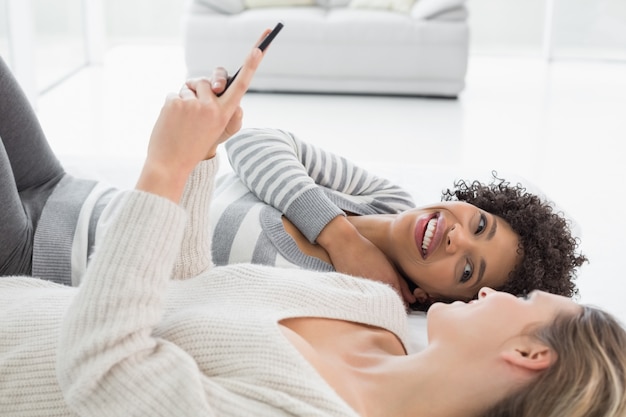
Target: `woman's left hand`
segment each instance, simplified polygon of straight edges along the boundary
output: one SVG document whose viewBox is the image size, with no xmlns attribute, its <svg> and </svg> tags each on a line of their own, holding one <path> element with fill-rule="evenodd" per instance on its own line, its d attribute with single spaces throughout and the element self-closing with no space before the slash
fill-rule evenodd
<svg viewBox="0 0 626 417">
<path fill-rule="evenodd" d="M 212 92 L 218 97 L 224 93 L 229 77 L 227 70 L 222 67 L 218 67 L 213 70 L 211 77 L 207 79 L 202 78 L 189 80 L 184 84 L 180 91 L 180 97 L 195 97 L 198 83 L 202 81 L 206 81 L 210 83 Z M 243 114 L 243 109 L 239 105 L 228 122 L 221 136 L 219 137 L 215 147 L 209 151 L 205 159 L 210 159 L 215 155 L 218 145 L 224 142 L 240 130 L 242 126 Z"/>
</svg>

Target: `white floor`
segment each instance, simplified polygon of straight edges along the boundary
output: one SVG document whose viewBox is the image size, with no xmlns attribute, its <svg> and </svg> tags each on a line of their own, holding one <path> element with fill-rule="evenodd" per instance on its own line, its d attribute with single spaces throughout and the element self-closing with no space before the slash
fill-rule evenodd
<svg viewBox="0 0 626 417">
<path fill-rule="evenodd" d="M 266 126 L 288 129 L 313 142 L 364 164 L 422 164 L 425 169 L 467 172 L 496 170 L 500 173 L 513 173 L 538 186 L 572 218 L 581 232 L 581 249 L 591 260 L 579 272 L 580 301 L 602 306 L 626 321 L 626 305 L 623 301 L 626 284 L 626 262 L 621 259 L 626 249 L 623 241 L 626 237 L 626 171 L 624 141 L 626 137 L 626 63 L 560 62 L 549 64 L 539 60 L 499 57 L 471 56 L 467 85 L 459 100 L 446 100 L 411 98 L 247 94 L 244 100 L 245 126 Z M 103 66 L 83 70 L 41 98 L 38 104 L 38 113 L 54 149 L 64 158 L 120 156 L 134 160 L 142 157 L 154 121 L 166 94 L 178 90 L 185 76 L 182 52 L 178 46 L 127 46 L 110 49 Z M 438 189 L 452 185 L 443 180 Z"/>
</svg>

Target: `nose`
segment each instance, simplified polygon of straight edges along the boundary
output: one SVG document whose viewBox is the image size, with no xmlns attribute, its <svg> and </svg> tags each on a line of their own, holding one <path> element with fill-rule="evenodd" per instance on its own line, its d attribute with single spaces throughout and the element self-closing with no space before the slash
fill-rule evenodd
<svg viewBox="0 0 626 417">
<path fill-rule="evenodd" d="M 459 250 L 467 249 L 472 242 L 468 234 L 461 225 L 455 223 L 448 232 L 447 239 L 446 251 L 449 253 L 454 253 Z"/>
<path fill-rule="evenodd" d="M 496 291 L 491 288 L 487 287 L 482 287 L 478 294 L 478 299 L 483 299 L 487 297 L 487 296 L 496 292 Z"/>
</svg>

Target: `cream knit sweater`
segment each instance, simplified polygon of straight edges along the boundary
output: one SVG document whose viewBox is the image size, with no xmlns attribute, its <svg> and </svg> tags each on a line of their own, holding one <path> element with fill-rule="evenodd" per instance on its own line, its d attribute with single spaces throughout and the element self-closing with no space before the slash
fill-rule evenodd
<svg viewBox="0 0 626 417">
<path fill-rule="evenodd" d="M 102 214 L 108 226 L 80 288 L 65 287 L 42 280 L 20 277 L 0 278 L 0 416 L 152 416 L 356 416 L 355 412 L 342 400 L 282 334 L 276 323 L 287 317 L 316 316 L 360 322 L 388 329 L 406 342 L 406 315 L 397 294 L 384 284 L 337 274 L 246 265 L 213 268 L 210 259 L 208 209 L 217 162 L 208 160 L 199 165 L 190 178 L 181 207 L 155 195 L 136 191 L 122 193 Z"/>
</svg>

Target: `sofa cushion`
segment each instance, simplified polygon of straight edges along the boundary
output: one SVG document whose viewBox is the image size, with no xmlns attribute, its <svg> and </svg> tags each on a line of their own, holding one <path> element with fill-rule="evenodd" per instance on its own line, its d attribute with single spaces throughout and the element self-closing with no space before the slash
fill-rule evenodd
<svg viewBox="0 0 626 417">
<path fill-rule="evenodd" d="M 244 4 L 247 8 L 270 7 L 280 7 L 303 6 L 313 6 L 317 4 L 315 0 L 244 0 Z"/>
</svg>

